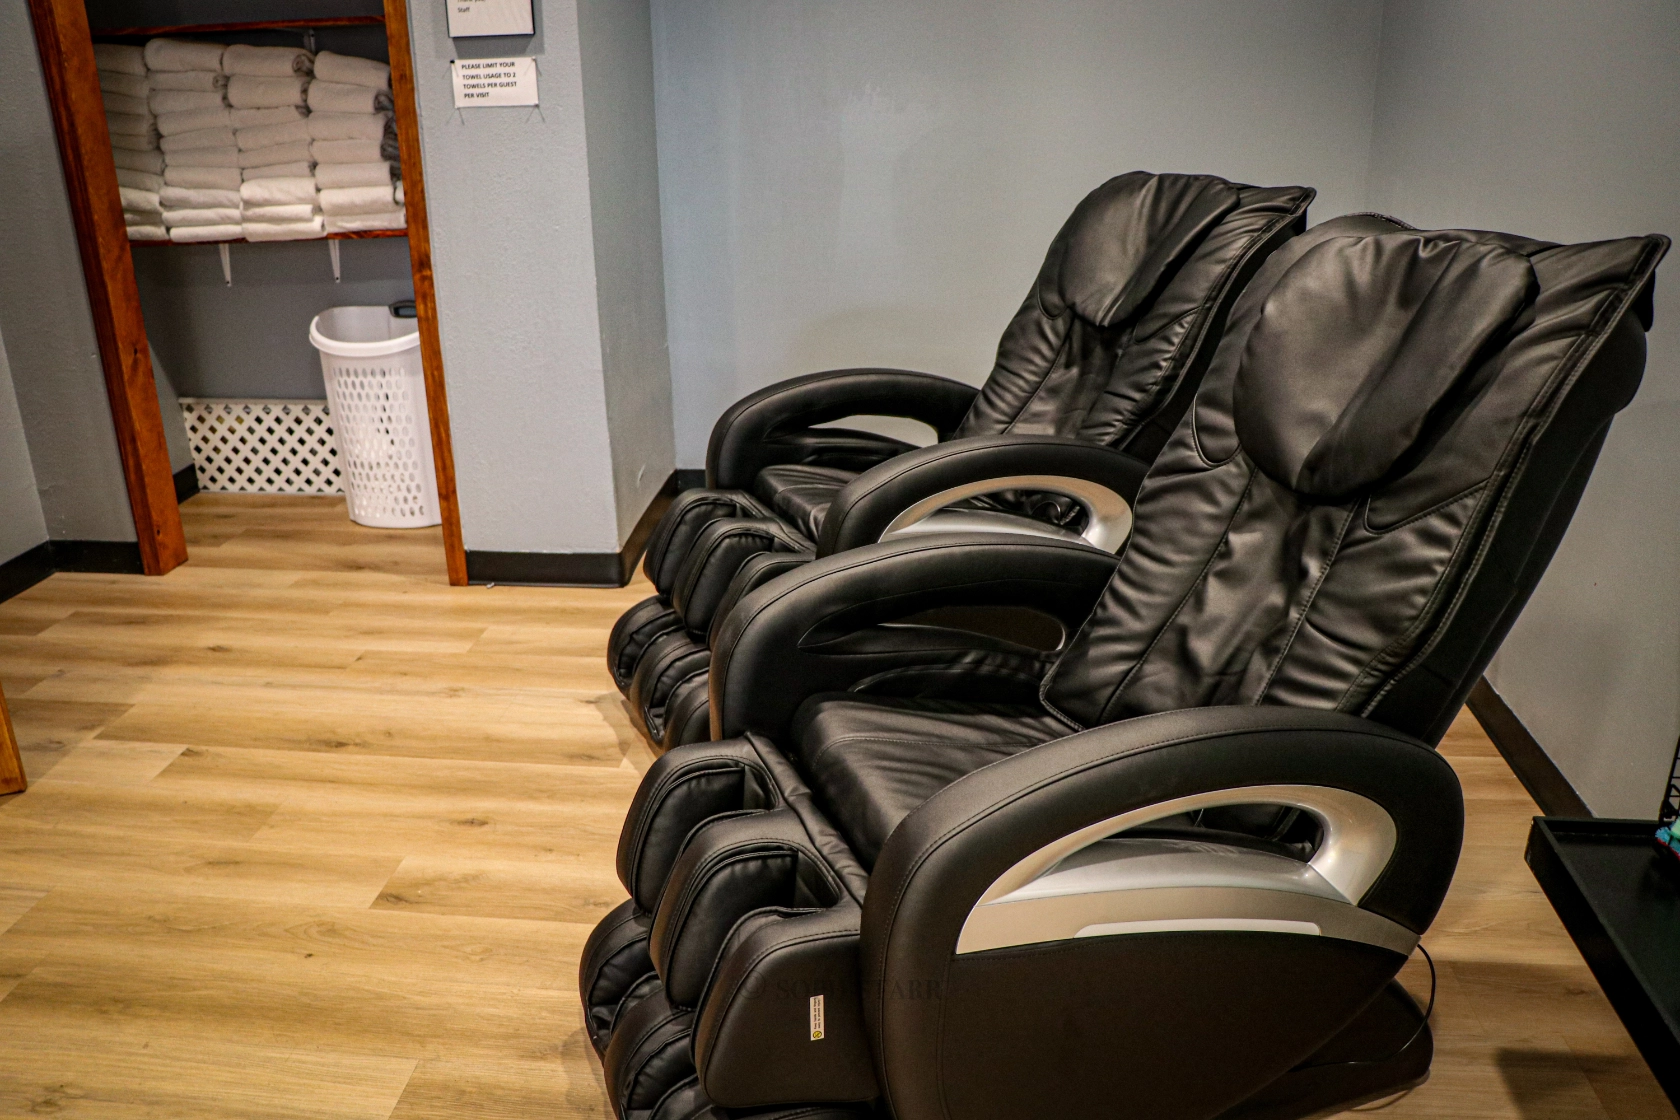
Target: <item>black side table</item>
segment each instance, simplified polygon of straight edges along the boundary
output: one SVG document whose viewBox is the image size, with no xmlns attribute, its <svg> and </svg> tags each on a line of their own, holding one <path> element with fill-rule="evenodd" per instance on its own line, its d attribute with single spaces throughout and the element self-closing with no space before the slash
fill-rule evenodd
<svg viewBox="0 0 1680 1120">
<path fill-rule="evenodd" d="M 1524 858 L 1666 1094 L 1680 1108 L 1680 873 L 1663 866 L 1652 839 L 1656 826 L 1654 821 L 1535 817 Z"/>
</svg>

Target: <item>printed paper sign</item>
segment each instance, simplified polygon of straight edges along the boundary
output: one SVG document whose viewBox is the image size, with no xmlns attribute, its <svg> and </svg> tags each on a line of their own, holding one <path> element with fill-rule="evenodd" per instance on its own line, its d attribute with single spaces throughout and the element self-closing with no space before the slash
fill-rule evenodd
<svg viewBox="0 0 1680 1120">
<path fill-rule="evenodd" d="M 451 62 L 455 108 L 497 106 L 533 106 L 538 104 L 536 60 L 530 56 L 498 59 L 460 59 Z"/>
<path fill-rule="evenodd" d="M 448 33 L 450 37 L 463 37 L 517 35 L 530 35 L 534 33 L 532 0 L 445 0 L 448 13 Z"/>
</svg>

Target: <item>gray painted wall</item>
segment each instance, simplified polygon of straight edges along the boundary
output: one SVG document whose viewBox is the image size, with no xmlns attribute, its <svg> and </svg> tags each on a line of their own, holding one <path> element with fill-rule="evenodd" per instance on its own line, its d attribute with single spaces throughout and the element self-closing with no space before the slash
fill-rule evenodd
<svg viewBox="0 0 1680 1120">
<path fill-rule="evenodd" d="M 1668 0 L 1481 0 L 1389 0 L 1385 8 L 1377 117 L 1372 150 L 1372 205 L 1424 226 L 1490 227 L 1567 241 L 1659 232 L 1680 236 L 1680 8 Z M 1680 412 L 1680 286 L 1672 256 L 1658 276 L 1656 329 L 1649 335 L 1649 361 L 1640 395 L 1616 422 L 1570 532 L 1535 595 L 1498 655 L 1489 678 L 1597 814 L 1654 817 L 1680 719 Z"/>
<path fill-rule="evenodd" d="M 6 200 L 7 230 L 6 267 L 0 269 L 0 335 L 5 339 L 17 404 L 27 435 L 33 472 L 48 533 L 55 539 L 134 541 L 135 537 L 68 201 L 27 5 L 0 3 L 0 196 Z"/>
<path fill-rule="evenodd" d="M 1083 194 L 1114 174 L 1137 168 L 1211 172 L 1256 183 L 1317 185 L 1317 220 L 1364 206 L 1381 6 L 1377 1 L 1291 0 L 1252 6 L 1213 0 L 909 0 L 814 4 L 791 0 L 654 0 L 655 77 L 677 456 L 682 467 L 702 466 L 706 438 L 718 413 L 741 395 L 785 376 L 854 364 L 902 365 L 978 382 L 989 371 L 999 335 L 1036 274 L 1050 239 Z"/>
<path fill-rule="evenodd" d="M 233 286 L 225 284 L 216 245 L 137 246 L 133 254 L 149 340 L 179 395 L 236 398 L 322 399 L 325 395 L 319 357 L 308 339 L 309 322 L 321 311 L 336 305 L 381 304 L 413 297 L 407 240 L 395 238 L 340 241 L 342 283 L 333 282 L 328 245 L 324 240 L 230 245 Z"/>
<path fill-rule="evenodd" d="M 10 560 L 47 540 L 48 536 L 37 490 L 26 436 L 12 385 L 10 367 L 2 339 L 0 339 L 0 564 Z"/>
<path fill-rule="evenodd" d="M 619 543 L 624 542 L 675 465 L 661 239 L 649 0 L 579 0 L 577 5 L 601 344 Z"/>
<path fill-rule="evenodd" d="M 609 378 L 603 346 L 618 343 L 620 319 L 603 321 L 598 304 L 597 225 L 592 215 L 591 173 L 578 14 L 573 0 L 536 0 L 534 36 L 450 41 L 442 3 L 410 6 L 438 304 L 465 542 L 472 551 L 615 552 L 628 529 L 619 513 L 631 504 L 615 496 L 615 467 L 658 462 L 655 452 L 620 444 L 615 464 L 614 436 L 635 437 L 634 423 L 608 424 L 621 406 L 636 407 L 642 390 L 632 376 L 617 380 L 646 346 L 630 345 Z M 540 107 L 454 110 L 448 62 L 453 58 L 528 55 L 538 58 Z M 608 380 L 614 380 L 614 405 L 608 406 Z M 633 216 L 639 208 L 631 199 L 622 205 Z M 645 265 L 625 269 L 632 281 Z M 614 37 L 597 22 L 598 38 Z M 609 269 L 608 291 L 620 282 Z"/>
</svg>

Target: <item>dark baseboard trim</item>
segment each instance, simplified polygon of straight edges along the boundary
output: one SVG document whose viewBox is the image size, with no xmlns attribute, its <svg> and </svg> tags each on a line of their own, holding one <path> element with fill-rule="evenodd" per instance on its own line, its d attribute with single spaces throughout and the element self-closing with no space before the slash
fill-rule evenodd
<svg viewBox="0 0 1680 1120">
<path fill-rule="evenodd" d="M 137 542 L 58 540 L 45 542 L 0 565 L 0 603 L 17 595 L 59 571 L 141 574 L 145 571 Z"/>
<path fill-rule="evenodd" d="M 623 547 L 617 552 L 589 553 L 545 553 L 466 550 L 468 583 L 550 586 L 621 587 L 629 582 L 653 529 L 680 488 L 680 472 L 673 471 L 644 511 Z"/>
<path fill-rule="evenodd" d="M 1519 718 L 1483 676 L 1469 693 L 1467 705 L 1516 776 L 1545 815 L 1588 819 L 1594 815 L 1584 801 Z"/>
<path fill-rule="evenodd" d="M 705 484 L 705 469 L 697 469 L 679 468 L 674 473 L 676 484 L 676 492 L 680 493 L 688 490 L 702 488 Z"/>
<path fill-rule="evenodd" d="M 200 485 L 195 465 L 190 464 L 173 474 L 177 502 L 183 502 L 200 492 Z"/>
</svg>

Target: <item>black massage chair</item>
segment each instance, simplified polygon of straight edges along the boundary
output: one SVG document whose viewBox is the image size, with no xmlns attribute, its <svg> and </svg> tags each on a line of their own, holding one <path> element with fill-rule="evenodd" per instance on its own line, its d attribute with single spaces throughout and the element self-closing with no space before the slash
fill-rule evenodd
<svg viewBox="0 0 1680 1120">
<path fill-rule="evenodd" d="M 948 378 L 884 368 L 829 371 L 781 382 L 737 402 L 716 423 L 707 452 L 707 487 L 680 494 L 651 536 L 644 569 L 658 592 L 622 616 L 609 641 L 609 665 L 641 731 L 663 748 L 707 738 L 709 633 L 739 597 L 780 572 L 816 557 L 917 531 L 971 529 L 1027 531 L 1089 541 L 1114 552 L 1124 541 L 1137 484 L 1192 398 L 1237 293 L 1270 252 L 1302 229 L 1313 191 L 1304 187 L 1256 188 L 1209 176 L 1132 173 L 1111 179 L 1084 199 L 1056 237 L 1030 293 L 1002 337 L 994 370 L 980 390 Z M 909 417 L 932 426 L 941 442 L 925 449 L 866 432 L 816 426 L 858 415 Z"/>
<path fill-rule="evenodd" d="M 1245 290 L 1195 401 L 1142 482 L 1130 540 L 1119 558 L 1081 542 L 1008 534 L 928 535 L 861 547 L 785 573 L 744 597 L 719 630 L 712 684 L 713 741 L 666 752 L 645 775 L 621 835 L 617 870 L 631 898 L 601 922 L 584 950 L 579 987 L 614 1109 L 627 1120 L 1045 1119 L 1282 1120 L 1385 1095 L 1425 1078 L 1433 1050 L 1425 1015 L 1393 978 L 1435 916 L 1458 860 L 1464 812 L 1454 771 L 1432 750 L 1533 589 L 1567 527 L 1612 420 L 1640 383 L 1661 236 L 1565 246 L 1483 231 L 1414 232 L 1381 217 L 1353 216 L 1322 224 L 1276 251 Z M 1035 612 L 1048 631 L 1035 647 L 998 639 L 963 619 L 991 608 Z"/>
</svg>

